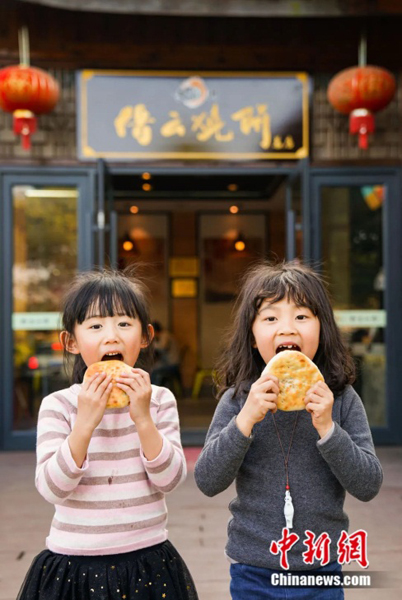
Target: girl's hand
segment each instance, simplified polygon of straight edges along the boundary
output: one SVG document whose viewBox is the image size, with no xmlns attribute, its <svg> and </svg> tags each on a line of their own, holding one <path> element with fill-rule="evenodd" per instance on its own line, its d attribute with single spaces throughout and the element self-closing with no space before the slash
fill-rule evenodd
<svg viewBox="0 0 402 600">
<path fill-rule="evenodd" d="M 148 421 L 151 420 L 150 405 L 152 390 L 149 373 L 141 369 L 133 368 L 131 373 L 122 373 L 120 377 L 116 378 L 116 385 L 125 392 L 126 392 L 130 400 L 130 416 L 137 426 L 144 421 Z"/>
<path fill-rule="evenodd" d="M 332 414 L 332 410 L 334 399 L 333 394 L 325 382 L 319 381 L 308 391 L 304 399 L 307 411 L 311 413 L 313 425 L 316 429 L 322 439 L 333 425 Z"/>
<path fill-rule="evenodd" d="M 237 425 L 241 432 L 248 437 L 251 433 L 253 426 L 258 422 L 262 421 L 269 411 L 275 413 L 277 410 L 277 404 L 279 389 L 279 380 L 268 372 L 260 377 L 257 381 L 252 384 L 246 401 L 236 420 Z"/>
<path fill-rule="evenodd" d="M 83 429 L 92 434 L 101 421 L 105 412 L 106 404 L 112 389 L 111 377 L 103 373 L 98 373 L 87 380 L 83 382 L 81 390 L 78 396 L 77 415 L 77 424 Z"/>
</svg>

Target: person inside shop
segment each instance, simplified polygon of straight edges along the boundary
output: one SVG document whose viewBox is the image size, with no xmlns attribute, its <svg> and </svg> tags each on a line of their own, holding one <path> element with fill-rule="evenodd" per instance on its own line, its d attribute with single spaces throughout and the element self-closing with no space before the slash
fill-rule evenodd
<svg viewBox="0 0 402 600">
<path fill-rule="evenodd" d="M 155 359 L 154 366 L 151 373 L 151 382 L 157 385 L 170 387 L 176 379 L 181 387 L 180 354 L 178 344 L 172 333 L 163 327 L 159 321 L 154 321 L 152 324 L 154 331 L 154 351 Z"/>
</svg>

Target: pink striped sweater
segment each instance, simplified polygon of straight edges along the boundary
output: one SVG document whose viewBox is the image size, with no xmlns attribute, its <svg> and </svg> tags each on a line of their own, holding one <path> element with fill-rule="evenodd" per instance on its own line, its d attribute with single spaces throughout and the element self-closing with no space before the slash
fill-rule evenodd
<svg viewBox="0 0 402 600">
<path fill-rule="evenodd" d="M 167 539 L 167 510 L 164 496 L 186 478 L 186 463 L 180 439 L 179 424 L 176 401 L 172 393 L 165 388 L 152 385 L 151 414 L 163 439 L 162 451 L 154 460 L 148 461 L 143 454 L 136 428 L 130 416 L 128 407 L 108 410 L 93 434 L 82 469 L 77 467 L 71 455 L 68 439 L 77 415 L 77 400 L 81 385 L 76 384 L 44 398 L 39 411 L 37 449 L 36 486 L 41 495 L 49 502 L 55 505 L 55 513 L 46 542 L 48 548 L 57 553 L 72 555 L 108 555 L 126 552 L 154 545 Z"/>
</svg>

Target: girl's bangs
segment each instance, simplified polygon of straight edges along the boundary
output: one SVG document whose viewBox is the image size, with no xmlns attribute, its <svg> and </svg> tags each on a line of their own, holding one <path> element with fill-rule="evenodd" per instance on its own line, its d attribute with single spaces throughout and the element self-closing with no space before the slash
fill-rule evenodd
<svg viewBox="0 0 402 600">
<path fill-rule="evenodd" d="M 112 286 L 108 280 L 96 282 L 91 284 L 83 295 L 80 304 L 77 321 L 80 325 L 85 320 L 95 317 L 100 317 L 104 318 L 108 316 L 125 315 L 136 319 L 138 315 L 137 304 L 137 299 L 134 291 L 124 282 L 118 282 L 114 281 Z"/>
<path fill-rule="evenodd" d="M 299 277 L 295 273 L 285 272 L 264 281 L 262 288 L 256 299 L 256 310 L 258 311 L 262 303 L 265 299 L 269 299 L 273 303 L 278 302 L 285 298 L 293 302 L 297 306 L 309 308 L 315 316 L 318 314 L 318 306 L 317 299 L 312 292 L 309 282 L 305 281 L 303 276 Z"/>
</svg>

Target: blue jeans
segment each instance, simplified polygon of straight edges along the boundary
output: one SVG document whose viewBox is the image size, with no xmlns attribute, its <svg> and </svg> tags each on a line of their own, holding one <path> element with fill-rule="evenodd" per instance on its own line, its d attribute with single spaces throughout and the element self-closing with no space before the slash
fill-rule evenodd
<svg viewBox="0 0 402 600">
<path fill-rule="evenodd" d="M 336 588 L 325 588 L 317 586 L 308 588 L 272 585 L 270 576 L 274 574 L 287 573 L 286 571 L 279 571 L 247 565 L 240 563 L 235 563 L 230 566 L 231 581 L 230 586 L 231 596 L 232 600 L 285 600 L 289 599 L 306 600 L 344 600 L 344 592 L 342 587 Z M 323 567 L 310 571 L 296 572 L 300 575 L 306 575 L 314 573 L 330 573 L 336 575 L 341 574 L 341 567 L 337 562 L 333 562 Z"/>
</svg>

